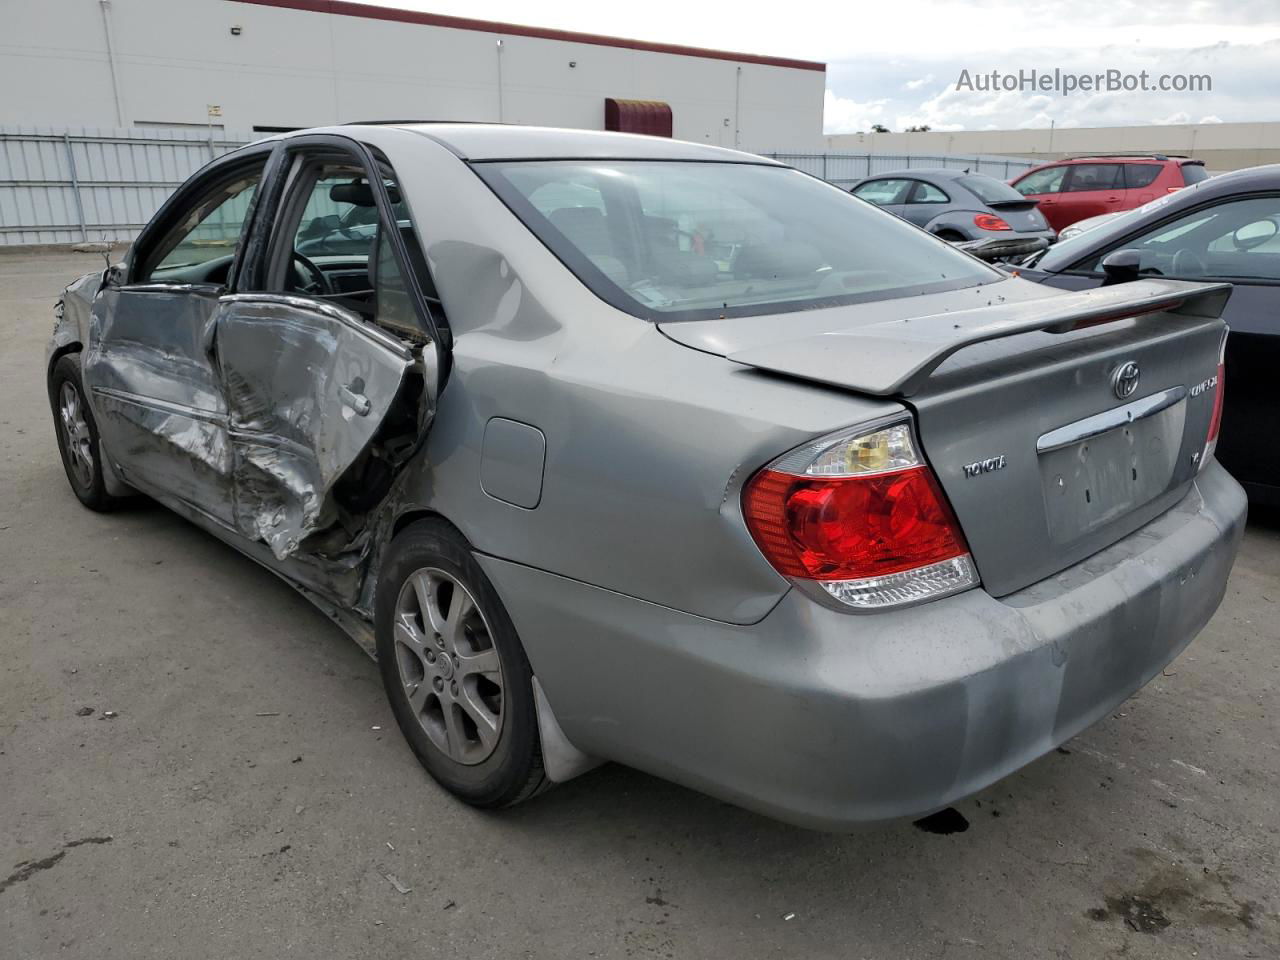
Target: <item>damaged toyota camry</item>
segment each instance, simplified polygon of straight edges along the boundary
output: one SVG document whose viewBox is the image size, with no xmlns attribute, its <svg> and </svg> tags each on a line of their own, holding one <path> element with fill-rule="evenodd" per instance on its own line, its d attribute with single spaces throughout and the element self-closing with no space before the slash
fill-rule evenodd
<svg viewBox="0 0 1280 960">
<path fill-rule="evenodd" d="M 839 189 L 761 157 L 658 138 L 495 125 L 359 124 L 281 135 L 214 160 L 175 192 L 117 265 L 72 283 L 61 298 L 46 367 L 56 435 L 71 489 L 87 508 L 105 511 L 138 493 L 154 498 L 287 580 L 375 656 L 399 727 L 424 768 L 449 791 L 478 807 L 508 806 L 609 759 L 794 823 L 825 829 L 936 810 L 1009 774 L 1103 717 L 1169 663 L 1206 623 L 1221 601 L 1245 521 L 1245 496 L 1213 456 L 1222 402 L 1223 309 L 1231 287 L 1153 279 L 1081 292 L 1056 291 L 1001 272 Z"/>
</svg>

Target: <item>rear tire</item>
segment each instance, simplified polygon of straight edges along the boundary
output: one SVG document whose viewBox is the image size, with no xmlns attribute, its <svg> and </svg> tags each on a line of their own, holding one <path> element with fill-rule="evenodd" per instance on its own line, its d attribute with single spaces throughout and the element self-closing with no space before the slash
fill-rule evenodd
<svg viewBox="0 0 1280 960">
<path fill-rule="evenodd" d="M 85 392 L 80 371 L 79 354 L 65 354 L 57 360 L 51 371 L 48 385 L 58 447 L 69 484 L 80 502 L 93 511 L 104 512 L 117 508 L 122 499 L 109 495 L 105 486 L 98 430 L 91 410 L 85 400 Z"/>
<path fill-rule="evenodd" d="M 934 235 L 939 238 L 951 242 L 964 242 L 967 238 L 957 231 L 951 230 L 941 230 Z"/>
<path fill-rule="evenodd" d="M 549 785 L 544 772 L 532 684 L 532 672 L 511 620 L 464 538 L 444 521 L 424 520 L 412 524 L 393 539 L 380 572 L 375 601 L 375 631 L 380 674 L 397 723 L 420 763 L 443 787 L 467 803 L 482 808 L 507 807 L 529 798 Z"/>
</svg>

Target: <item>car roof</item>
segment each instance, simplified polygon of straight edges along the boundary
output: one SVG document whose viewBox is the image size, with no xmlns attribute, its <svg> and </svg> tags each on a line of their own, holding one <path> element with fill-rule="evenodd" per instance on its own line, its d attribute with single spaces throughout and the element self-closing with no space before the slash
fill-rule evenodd
<svg viewBox="0 0 1280 960">
<path fill-rule="evenodd" d="M 349 136 L 363 129 L 384 129 L 391 126 L 417 134 L 441 144 L 462 159 L 475 161 L 551 159 L 619 159 L 717 161 L 784 166 L 764 157 L 724 148 L 662 137 L 602 131 L 491 123 L 437 122 L 345 124 L 340 130 Z M 315 131 L 298 131 L 289 136 L 302 135 Z"/>
<path fill-rule="evenodd" d="M 984 174 L 978 174 L 968 170 L 945 168 L 906 168 L 867 175 L 863 180 L 872 180 L 890 178 L 916 178 L 955 179 L 965 176 L 988 176 Z"/>
<path fill-rule="evenodd" d="M 1211 200 L 1266 191 L 1280 191 L 1280 163 L 1239 170 L 1215 176 L 1158 198 L 1144 208 L 1125 212 L 1140 214 L 1136 216 L 1120 216 L 1083 234 L 1091 240 L 1077 244 L 1074 237 L 1067 253 L 1057 257 L 1052 246 L 1037 264 L 1037 268 L 1053 272 L 1064 269 L 1147 223 L 1173 215 Z"/>
</svg>

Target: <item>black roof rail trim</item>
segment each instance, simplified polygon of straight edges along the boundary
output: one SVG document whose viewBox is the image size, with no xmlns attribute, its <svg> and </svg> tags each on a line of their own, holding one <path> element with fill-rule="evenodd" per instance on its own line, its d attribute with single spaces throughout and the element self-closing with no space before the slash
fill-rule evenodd
<svg viewBox="0 0 1280 960">
<path fill-rule="evenodd" d="M 1111 152 L 1082 154 L 1063 157 L 1062 160 L 1104 160 L 1114 158 L 1122 158 L 1137 159 L 1142 158 L 1162 161 L 1173 160 L 1193 160 L 1194 158 L 1184 155 L 1145 151 L 1117 151 Z M 1198 159 L 1193 162 L 1203 162 Z"/>
</svg>

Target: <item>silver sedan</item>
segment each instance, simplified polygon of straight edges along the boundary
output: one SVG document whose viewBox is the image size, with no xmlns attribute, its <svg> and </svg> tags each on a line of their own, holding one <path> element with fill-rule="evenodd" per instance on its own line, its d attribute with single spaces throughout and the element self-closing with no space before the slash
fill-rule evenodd
<svg viewBox="0 0 1280 960">
<path fill-rule="evenodd" d="M 289 581 L 377 658 L 396 719 L 418 760 L 449 791 L 480 807 L 508 806 L 610 759 L 794 822 L 824 828 L 933 811 L 1002 777 L 1095 722 L 1153 676 L 1189 643 L 1219 604 L 1244 523 L 1244 495 L 1214 459 L 1227 285 L 1151 280 L 1077 293 L 1012 278 L 832 186 L 757 156 L 656 138 L 507 126 L 424 124 L 339 126 L 276 137 L 217 159 L 176 191 L 117 265 L 74 281 L 61 298 L 45 364 L 56 433 L 72 492 L 91 510 L 114 510 L 139 493 L 154 498 Z"/>
</svg>

